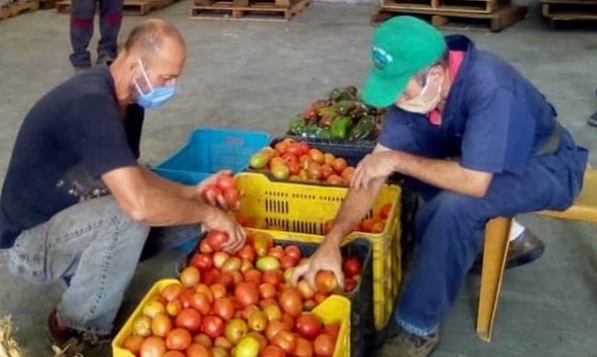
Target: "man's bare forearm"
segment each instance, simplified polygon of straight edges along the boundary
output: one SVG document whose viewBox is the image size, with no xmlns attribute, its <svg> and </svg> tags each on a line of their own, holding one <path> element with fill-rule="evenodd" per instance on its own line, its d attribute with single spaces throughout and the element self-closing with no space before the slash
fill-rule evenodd
<svg viewBox="0 0 597 357">
<path fill-rule="evenodd" d="M 348 235 L 354 228 L 370 210 L 375 202 L 384 183 L 385 178 L 372 181 L 367 189 L 356 189 L 350 188 L 337 214 L 333 227 L 326 237 L 324 242 L 339 245 L 346 235 Z"/>
<path fill-rule="evenodd" d="M 156 174 L 152 171 L 145 167 L 142 167 L 142 172 L 147 183 L 151 186 L 157 187 L 165 191 L 170 192 L 182 198 L 192 200 L 197 198 L 197 191 L 195 186 L 188 186 L 177 183 L 163 178 Z"/>
</svg>

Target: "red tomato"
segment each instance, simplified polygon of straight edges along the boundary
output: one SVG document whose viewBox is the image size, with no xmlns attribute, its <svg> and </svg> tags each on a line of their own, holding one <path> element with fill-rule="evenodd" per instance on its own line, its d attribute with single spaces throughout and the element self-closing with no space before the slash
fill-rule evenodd
<svg viewBox="0 0 597 357">
<path fill-rule="evenodd" d="M 327 333 L 323 333 L 316 337 L 314 344 L 314 351 L 316 355 L 324 357 L 329 357 L 333 356 L 335 345 L 335 338 L 331 335 Z"/>
<path fill-rule="evenodd" d="M 172 322 L 167 314 L 163 313 L 159 313 L 152 319 L 151 326 L 151 330 L 153 335 L 161 337 L 166 337 L 169 332 L 171 331 L 172 327 Z"/>
<path fill-rule="evenodd" d="M 166 346 L 165 341 L 161 338 L 157 336 L 149 336 L 142 344 L 140 350 L 140 357 L 161 357 L 166 351 Z"/>
<path fill-rule="evenodd" d="M 287 166 L 289 163 L 297 163 L 298 165 L 298 157 L 295 155 L 291 153 L 287 153 L 283 155 L 282 154 L 282 159 L 286 162 Z"/>
<path fill-rule="evenodd" d="M 279 303 L 282 310 L 290 315 L 290 316 L 295 317 L 299 315 L 302 311 L 302 302 L 300 293 L 296 290 L 292 288 L 289 288 L 280 293 L 279 299 Z"/>
<path fill-rule="evenodd" d="M 312 357 L 313 355 L 313 344 L 309 341 L 303 338 L 297 336 L 296 341 L 296 345 L 294 353 L 294 356 L 299 357 Z"/>
<path fill-rule="evenodd" d="M 181 272 L 179 280 L 180 280 L 183 286 L 188 287 L 192 287 L 199 283 L 200 279 L 200 273 L 199 269 L 193 266 L 188 266 L 190 267 L 187 267 Z"/>
<path fill-rule="evenodd" d="M 287 353 L 281 348 L 277 346 L 273 345 L 269 345 L 261 351 L 259 357 L 286 357 Z"/>
<path fill-rule="evenodd" d="M 244 245 L 236 254 L 239 258 L 245 259 L 253 263 L 255 260 L 256 255 L 254 250 L 252 246 L 248 245 Z"/>
<path fill-rule="evenodd" d="M 211 285 L 217 282 L 219 277 L 222 274 L 216 269 L 211 269 L 203 275 L 203 277 L 202 282 L 206 285 Z"/>
<path fill-rule="evenodd" d="M 271 341 L 275 335 L 276 335 L 281 331 L 289 331 L 289 329 L 285 323 L 278 319 L 270 321 L 269 321 L 268 325 L 266 328 L 265 335 L 267 339 Z"/>
<path fill-rule="evenodd" d="M 213 303 L 214 299 L 212 292 L 208 286 L 204 284 L 198 284 L 195 289 L 195 293 L 197 293 L 205 295 L 207 297 L 210 304 Z"/>
<path fill-rule="evenodd" d="M 379 214 L 382 219 L 387 219 L 389 216 L 392 206 L 392 204 L 391 203 L 387 203 L 380 208 L 380 210 Z"/>
<path fill-rule="evenodd" d="M 131 335 L 126 338 L 122 344 L 122 347 L 130 351 L 137 357 L 140 353 L 141 347 L 144 341 L 144 338 L 140 336 L 135 335 Z"/>
<path fill-rule="evenodd" d="M 211 256 L 206 254 L 195 254 L 189 263 L 189 266 L 191 266 L 195 267 L 201 271 L 206 271 L 212 268 L 213 266 L 213 261 Z"/>
<path fill-rule="evenodd" d="M 350 257 L 352 258 L 347 258 L 343 263 L 343 272 L 347 278 L 351 278 L 355 276 L 356 275 L 360 275 L 362 271 L 362 265 L 359 259 L 355 257 Z"/>
<path fill-rule="evenodd" d="M 192 337 L 188 330 L 181 328 L 175 328 L 169 332 L 166 338 L 166 347 L 170 350 L 174 350 L 181 351 L 187 349 L 190 345 L 192 341 Z"/>
<path fill-rule="evenodd" d="M 203 294 L 199 293 L 195 293 L 191 298 L 191 307 L 195 308 L 198 311 L 203 315 L 207 315 L 210 311 L 211 309 L 211 305 L 209 300 L 208 297 Z"/>
<path fill-rule="evenodd" d="M 271 343 L 278 346 L 283 349 L 286 353 L 290 354 L 294 354 L 296 346 L 296 336 L 290 332 L 286 331 L 280 331 L 271 339 Z"/>
<path fill-rule="evenodd" d="M 356 280 L 352 278 L 346 278 L 345 281 L 345 291 L 347 292 L 351 292 L 356 288 L 358 284 Z"/>
<path fill-rule="evenodd" d="M 168 351 L 160 357 L 187 357 L 185 354 L 179 351 L 173 350 L 169 351 Z"/>
<path fill-rule="evenodd" d="M 334 341 L 335 341 L 339 333 L 340 328 L 340 324 L 338 323 L 331 323 L 333 324 L 328 324 L 324 326 L 324 329 L 325 333 L 326 333 L 333 337 Z"/>
<path fill-rule="evenodd" d="M 235 186 L 235 181 L 233 177 L 227 174 L 220 174 L 216 179 L 216 186 L 219 188 L 224 191 L 228 189 L 236 187 Z"/>
<path fill-rule="evenodd" d="M 216 251 L 221 250 L 228 240 L 228 235 L 224 232 L 213 230 L 208 233 L 206 239 L 208 244 Z"/>
<path fill-rule="evenodd" d="M 298 260 L 300 260 L 302 257 L 302 252 L 298 246 L 294 245 L 288 245 L 284 250 L 286 255 L 289 256 L 293 257 Z"/>
<path fill-rule="evenodd" d="M 216 316 L 206 316 L 202 321 L 201 327 L 201 331 L 207 335 L 212 338 L 217 338 L 215 337 L 221 336 L 224 330 L 224 324 L 221 318 Z"/>
<path fill-rule="evenodd" d="M 262 273 L 259 271 L 255 269 L 250 269 L 243 273 L 245 281 L 249 282 L 253 282 L 257 284 L 260 284 L 262 280 Z"/>
<path fill-rule="evenodd" d="M 216 284 L 212 284 L 210 287 L 210 292 L 211 290 L 214 299 L 216 300 L 225 296 L 227 292 L 226 288 L 224 285 L 217 283 Z"/>
<path fill-rule="evenodd" d="M 211 357 L 213 356 L 209 348 L 207 348 L 204 346 L 199 344 L 193 343 L 186 351 L 187 357 Z"/>
<path fill-rule="evenodd" d="M 200 313 L 196 310 L 192 308 L 184 308 L 175 319 L 175 326 L 185 328 L 190 331 L 188 332 L 195 333 L 199 332 L 201 326 L 202 318 Z"/>
<path fill-rule="evenodd" d="M 333 293 L 337 291 L 339 287 L 339 284 L 334 274 L 330 271 L 319 271 L 316 275 L 316 286 L 318 290 L 325 294 Z"/>
<path fill-rule="evenodd" d="M 292 256 L 286 255 L 280 261 L 280 267 L 283 271 L 284 270 L 297 266 L 299 262 L 299 260 Z"/>
<path fill-rule="evenodd" d="M 221 317 L 223 320 L 227 321 L 233 318 L 235 311 L 234 304 L 231 298 L 221 298 L 215 300 L 213 307 L 213 313 L 217 316 Z"/>
<path fill-rule="evenodd" d="M 276 258 L 279 260 L 281 260 L 284 256 L 284 251 L 283 247 L 279 246 L 275 246 L 271 248 L 270 248 L 268 252 L 268 255 Z"/>
<path fill-rule="evenodd" d="M 310 314 L 303 314 L 296 319 L 296 330 L 304 337 L 311 340 L 315 339 L 319 335 L 321 331 L 321 320 L 317 316 Z"/>
<path fill-rule="evenodd" d="M 161 294 L 164 299 L 169 302 L 173 300 L 177 299 L 182 292 L 183 289 L 181 285 L 177 283 L 173 283 L 168 285 L 162 290 Z"/>
<path fill-rule="evenodd" d="M 238 190 L 233 187 L 234 188 L 230 188 L 225 191 L 224 192 L 224 199 L 228 208 L 230 209 L 234 209 L 236 208 L 240 198 L 240 194 Z"/>
<path fill-rule="evenodd" d="M 266 283 L 269 283 L 275 286 L 279 286 L 283 281 L 283 274 L 281 271 L 277 270 L 273 270 L 271 271 L 267 271 L 262 274 L 262 278 L 261 280 Z"/>
<path fill-rule="evenodd" d="M 276 290 L 274 286 L 272 284 L 268 283 L 262 283 L 259 287 L 260 296 L 264 299 L 273 298 L 276 296 Z"/>
<path fill-rule="evenodd" d="M 243 282 L 236 286 L 234 294 L 237 300 L 243 307 L 256 304 L 259 300 L 259 291 L 256 283 L 250 282 Z"/>
</svg>

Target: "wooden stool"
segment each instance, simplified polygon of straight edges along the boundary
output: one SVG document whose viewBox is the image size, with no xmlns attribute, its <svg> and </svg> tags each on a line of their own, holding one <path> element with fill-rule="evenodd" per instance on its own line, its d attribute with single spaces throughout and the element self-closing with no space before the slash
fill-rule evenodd
<svg viewBox="0 0 597 357">
<path fill-rule="evenodd" d="M 479 301 L 477 323 L 477 333 L 480 338 L 486 341 L 491 341 L 493 327 L 508 249 L 511 218 L 500 217 L 491 220 L 486 226 Z M 585 174 L 583 188 L 573 205 L 566 211 L 542 211 L 538 214 L 559 218 L 597 223 L 597 170 L 587 170 Z"/>
</svg>

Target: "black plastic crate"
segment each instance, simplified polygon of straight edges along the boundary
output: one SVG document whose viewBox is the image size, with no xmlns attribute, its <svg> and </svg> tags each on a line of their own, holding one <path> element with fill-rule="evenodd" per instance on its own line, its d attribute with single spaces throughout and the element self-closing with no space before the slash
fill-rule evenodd
<svg viewBox="0 0 597 357">
<path fill-rule="evenodd" d="M 355 166 L 368 154 L 372 152 L 377 142 L 375 141 L 346 141 L 324 140 L 309 139 L 293 136 L 288 136 L 286 137 L 298 141 L 304 141 L 308 143 L 310 147 L 318 149 L 325 153 L 330 153 L 337 157 L 341 157 L 345 159 L 350 166 Z M 285 138 L 274 138 L 269 146 L 273 146 Z"/>
<path fill-rule="evenodd" d="M 357 257 L 362 263 L 363 270 L 357 286 L 354 291 L 344 294 L 351 302 L 351 356 L 356 357 L 360 357 L 369 356 L 373 348 L 373 343 L 375 335 L 375 331 L 373 317 L 373 286 L 372 253 L 371 244 L 365 239 L 356 239 L 351 242 L 341 247 L 342 257 Z M 279 245 L 283 247 L 290 245 L 295 245 L 299 247 L 304 257 L 308 257 L 314 253 L 319 246 L 319 244 L 274 239 L 275 245 Z M 197 251 L 196 247 L 180 262 L 177 268 L 177 277 L 193 256 Z"/>
</svg>

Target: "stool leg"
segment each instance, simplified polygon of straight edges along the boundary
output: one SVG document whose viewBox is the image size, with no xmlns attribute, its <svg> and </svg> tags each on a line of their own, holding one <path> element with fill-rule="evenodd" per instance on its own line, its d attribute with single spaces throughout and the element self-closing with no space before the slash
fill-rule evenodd
<svg viewBox="0 0 597 357">
<path fill-rule="evenodd" d="M 486 227 L 480 290 L 477 323 L 477 334 L 482 339 L 489 342 L 491 338 L 501 285 L 508 248 L 511 219 L 501 217 L 490 220 Z"/>
</svg>

